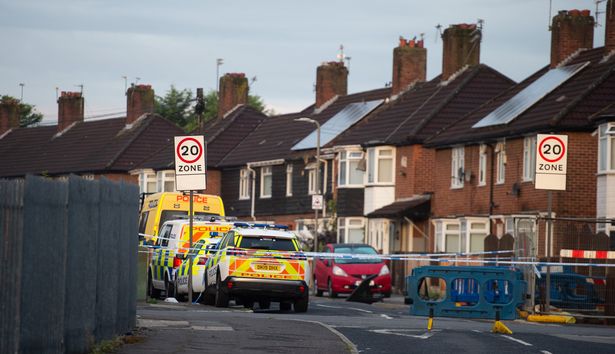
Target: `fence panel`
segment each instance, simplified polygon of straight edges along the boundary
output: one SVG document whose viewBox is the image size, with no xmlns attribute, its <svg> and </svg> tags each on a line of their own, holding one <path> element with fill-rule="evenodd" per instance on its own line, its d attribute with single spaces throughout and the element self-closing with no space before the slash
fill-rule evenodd
<svg viewBox="0 0 615 354">
<path fill-rule="evenodd" d="M 99 224 L 99 209 L 100 193 L 98 181 L 87 181 L 72 175 L 69 179 L 67 265 L 65 308 L 65 339 L 66 353 L 80 353 L 87 352 L 95 342 L 94 332 L 95 328 L 96 292 L 97 257 Z"/>
<path fill-rule="evenodd" d="M 24 185 L 23 181 L 12 181 L 0 180 L 0 300 L 0 353 L 13 353 L 18 351 L 19 339 L 19 307 L 22 254 L 23 228 L 23 201 Z"/>
<path fill-rule="evenodd" d="M 121 201 L 119 226 L 121 231 L 119 234 L 118 245 L 119 250 L 118 259 L 118 269 L 127 271 L 119 271 L 118 288 L 119 293 L 117 307 L 117 319 L 116 332 L 122 334 L 127 332 L 135 325 L 136 317 L 136 270 L 137 264 L 136 259 L 138 243 L 138 222 L 137 218 L 139 206 L 139 191 L 137 186 L 127 184 L 123 182 L 120 185 L 120 201 Z"/>
<path fill-rule="evenodd" d="M 20 311 L 20 352 L 26 353 L 59 352 L 63 351 L 64 323 L 65 269 L 66 264 L 67 196 L 68 183 L 58 182 L 28 176 L 25 181 L 24 206 L 24 232 Z"/>
</svg>

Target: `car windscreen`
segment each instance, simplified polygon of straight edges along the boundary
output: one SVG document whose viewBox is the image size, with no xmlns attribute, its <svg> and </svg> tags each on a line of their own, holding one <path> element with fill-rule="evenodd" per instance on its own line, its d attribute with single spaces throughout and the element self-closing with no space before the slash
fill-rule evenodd
<svg viewBox="0 0 615 354">
<path fill-rule="evenodd" d="M 279 238 L 268 236 L 243 236 L 239 245 L 238 246 L 239 248 L 258 249 L 268 250 L 289 251 L 296 251 L 295 246 L 291 239 L 287 238 Z"/>
<path fill-rule="evenodd" d="M 352 254 L 361 255 L 378 255 L 374 248 L 368 246 L 348 247 L 343 246 L 341 247 L 337 247 L 334 249 L 334 253 Z M 378 258 L 353 258 L 349 259 L 335 258 L 334 261 L 339 264 L 353 264 L 380 263 L 383 261 Z"/>
</svg>

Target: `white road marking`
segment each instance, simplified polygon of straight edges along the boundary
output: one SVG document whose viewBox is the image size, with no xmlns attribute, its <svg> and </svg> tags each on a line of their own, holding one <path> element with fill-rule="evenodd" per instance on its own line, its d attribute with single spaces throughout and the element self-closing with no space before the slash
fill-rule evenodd
<svg viewBox="0 0 615 354">
<path fill-rule="evenodd" d="M 521 340 L 519 339 L 514 338 L 507 335 L 502 335 L 502 337 L 506 338 L 513 341 L 517 342 L 526 346 L 531 346 L 533 345 L 529 343 Z"/>
<path fill-rule="evenodd" d="M 333 306 L 327 305 L 317 304 L 317 306 L 321 307 L 339 309 L 348 309 L 366 313 L 374 313 L 371 311 L 358 308 L 349 307 Z"/>
<path fill-rule="evenodd" d="M 394 329 L 378 329 L 376 330 L 370 330 L 370 332 L 372 332 L 382 334 L 388 334 L 409 337 L 416 338 L 425 340 L 433 336 L 437 332 L 440 330 L 436 330 L 428 332 L 418 335 L 404 333 L 400 333 L 400 332 L 404 332 L 417 331 L 421 332 L 424 330 L 416 330 Z"/>
<path fill-rule="evenodd" d="M 546 354 L 552 354 L 552 353 L 546 350 L 541 350 L 541 353 Z"/>
<path fill-rule="evenodd" d="M 231 327 L 227 326 L 196 326 L 194 325 L 190 328 L 194 330 L 207 331 L 233 331 L 235 330 Z"/>
<path fill-rule="evenodd" d="M 178 321 L 174 320 L 165 320 L 145 319 L 137 319 L 137 326 L 146 328 L 159 327 L 167 327 L 171 326 L 176 327 L 185 327 L 189 326 L 189 322 L 181 320 Z"/>
<path fill-rule="evenodd" d="M 390 320 L 394 318 L 392 317 L 391 317 L 385 314 L 381 314 L 380 316 Z"/>
<path fill-rule="evenodd" d="M 481 331 L 477 330 L 471 330 L 476 333 L 481 333 Z"/>
<path fill-rule="evenodd" d="M 331 326 L 322 322 L 310 320 L 292 319 L 289 320 L 292 321 L 297 321 L 301 322 L 314 323 L 322 326 L 329 330 L 340 338 L 347 346 L 352 354 L 357 354 L 360 352 L 359 351 L 355 344 L 351 341 L 344 335 L 340 332 L 335 329 Z"/>
</svg>

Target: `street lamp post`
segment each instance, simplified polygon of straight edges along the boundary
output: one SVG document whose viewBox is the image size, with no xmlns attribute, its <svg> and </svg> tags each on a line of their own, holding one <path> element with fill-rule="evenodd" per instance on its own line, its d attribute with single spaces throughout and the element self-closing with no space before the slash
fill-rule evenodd
<svg viewBox="0 0 615 354">
<path fill-rule="evenodd" d="M 216 94 L 219 95 L 219 70 L 220 66 L 224 64 L 223 58 L 217 58 L 216 61 Z"/>
<path fill-rule="evenodd" d="M 316 125 L 317 129 L 316 154 L 316 194 L 319 195 L 321 194 L 320 183 L 320 123 L 316 120 L 305 117 L 301 118 L 298 118 L 294 121 L 307 122 L 312 123 Z M 315 209 L 315 220 L 314 243 L 313 249 L 315 253 L 319 250 L 317 248 L 318 242 L 318 209 Z"/>
</svg>

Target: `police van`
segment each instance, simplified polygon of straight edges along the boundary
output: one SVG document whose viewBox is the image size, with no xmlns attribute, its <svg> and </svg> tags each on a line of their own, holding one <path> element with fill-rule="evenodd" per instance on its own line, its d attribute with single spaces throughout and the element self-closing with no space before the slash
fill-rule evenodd
<svg viewBox="0 0 615 354">
<path fill-rule="evenodd" d="M 175 192 L 161 192 L 146 196 L 143 202 L 140 214 L 139 229 L 139 236 L 141 243 L 155 243 L 159 232 L 163 224 L 167 221 L 187 217 L 189 212 L 190 196 Z M 224 206 L 221 198 L 215 195 L 195 194 L 193 200 L 193 212 L 195 216 L 205 217 L 212 216 L 225 216 Z"/>
<path fill-rule="evenodd" d="M 309 264 L 305 255 L 300 249 L 296 236 L 287 230 L 287 226 L 262 224 L 235 223 L 234 227 L 226 234 L 218 244 L 218 251 L 207 261 L 205 281 L 204 303 L 226 308 L 232 299 L 250 309 L 257 301 L 260 308 L 269 308 L 271 302 L 279 302 L 281 311 L 289 310 L 292 306 L 296 312 L 307 312 L 309 297 L 308 285 L 310 273 Z"/>
<path fill-rule="evenodd" d="M 189 234 L 190 228 L 188 218 L 167 221 L 162 226 L 152 249 L 148 272 L 148 295 L 153 298 L 160 298 L 161 292 L 165 292 L 166 297 L 174 297 L 176 293 L 176 270 L 183 264 L 186 259 L 196 260 L 197 264 L 204 266 L 205 261 L 197 258 L 202 249 L 207 247 L 214 239 L 219 238 L 232 228 L 233 224 L 220 217 L 196 217 L 193 222 L 192 233 L 193 246 L 191 250 Z M 193 289 L 193 291 L 201 292 L 202 290 Z M 193 272 L 200 269 L 196 267 Z"/>
</svg>

